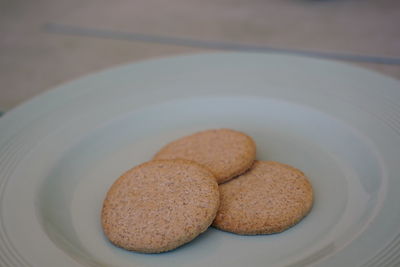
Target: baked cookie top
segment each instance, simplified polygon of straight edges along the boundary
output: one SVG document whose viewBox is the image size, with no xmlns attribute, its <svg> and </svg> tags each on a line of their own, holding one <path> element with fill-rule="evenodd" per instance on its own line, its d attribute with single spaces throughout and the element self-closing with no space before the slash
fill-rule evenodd
<svg viewBox="0 0 400 267">
<path fill-rule="evenodd" d="M 155 160 L 139 165 L 126 172 L 116 180 L 109 190 L 104 201 L 101 216 L 102 227 L 109 240 L 117 246 L 130 250 L 148 253 L 156 253 L 171 250 L 190 241 L 208 228 L 215 217 L 219 204 L 219 193 L 218 186 L 212 173 L 197 163 L 185 160 Z"/>
<path fill-rule="evenodd" d="M 248 235 L 277 233 L 285 230 L 297 223 L 310 211 L 313 203 L 313 190 L 311 185 L 304 173 L 297 169 L 288 165 L 276 162 L 268 161 L 256 161 L 249 171 L 234 179 L 219 186 L 221 199 L 220 207 L 213 224 L 216 228 L 234 233 Z"/>
<path fill-rule="evenodd" d="M 249 169 L 253 163 L 256 155 L 256 147 L 255 143 L 251 137 L 241 132 L 229 129 L 215 129 L 198 132 L 193 134 L 179 139 L 172 142 L 163 147 L 154 157 L 154 159 L 185 159 L 194 161 L 208 168 L 213 173 L 216 178 L 218 183 L 223 183 Z"/>
</svg>

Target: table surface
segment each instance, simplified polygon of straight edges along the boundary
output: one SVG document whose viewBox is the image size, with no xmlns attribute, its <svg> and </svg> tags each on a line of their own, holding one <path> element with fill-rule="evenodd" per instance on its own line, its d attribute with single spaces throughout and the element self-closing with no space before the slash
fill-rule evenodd
<svg viewBox="0 0 400 267">
<path fill-rule="evenodd" d="M 396 0 L 210 0 L 71 0 L 67 1 L 55 0 L 7 0 L 0 2 L 0 111 L 6 111 L 28 99 L 57 85 L 116 65 L 160 57 L 224 50 L 253 51 L 271 53 L 294 54 L 343 61 L 379 72 L 400 80 L 400 1 Z"/>
</svg>

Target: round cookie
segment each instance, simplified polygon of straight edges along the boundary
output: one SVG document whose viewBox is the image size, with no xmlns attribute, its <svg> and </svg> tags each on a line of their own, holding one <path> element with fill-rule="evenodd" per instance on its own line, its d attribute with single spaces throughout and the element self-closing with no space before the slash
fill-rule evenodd
<svg viewBox="0 0 400 267">
<path fill-rule="evenodd" d="M 250 170 L 244 174 L 230 181 L 219 186 L 221 201 L 213 226 L 225 231 L 246 235 L 269 234 L 281 232 L 289 228 L 300 221 L 311 209 L 313 202 L 313 190 L 311 185 L 306 176 L 299 170 L 288 165 L 276 162 L 268 161 L 256 161 Z"/>
<path fill-rule="evenodd" d="M 128 171 L 115 181 L 109 190 L 104 201 L 101 216 L 103 231 L 110 241 L 117 246 L 130 250 L 147 253 L 158 253 L 174 249 L 190 241 L 208 228 L 215 217 L 219 204 L 219 193 L 218 186 L 212 173 L 197 163 L 184 160 L 157 160 L 144 163 Z"/>
<path fill-rule="evenodd" d="M 218 183 L 223 183 L 249 169 L 253 163 L 256 155 L 256 146 L 252 138 L 245 134 L 231 129 L 216 129 L 203 131 L 181 138 L 168 144 L 164 147 L 155 155 L 154 159 L 175 159 L 180 158 L 194 161 L 208 168 L 213 173 L 216 178 Z"/>
</svg>

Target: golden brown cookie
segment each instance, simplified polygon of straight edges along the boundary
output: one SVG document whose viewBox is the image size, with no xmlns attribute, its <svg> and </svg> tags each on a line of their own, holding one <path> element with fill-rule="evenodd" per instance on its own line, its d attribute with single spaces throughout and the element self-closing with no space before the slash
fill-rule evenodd
<svg viewBox="0 0 400 267">
<path fill-rule="evenodd" d="M 196 133 L 179 139 L 168 144 L 164 147 L 155 155 L 154 159 L 175 159 L 180 158 L 194 161 L 208 168 L 213 173 L 216 178 L 218 183 L 222 183 L 244 172 L 252 166 L 256 155 L 256 146 L 252 138 L 245 134 L 231 129 L 217 129 L 215 130 L 208 130 Z"/>
<path fill-rule="evenodd" d="M 217 228 L 234 233 L 247 235 L 268 234 L 282 232 L 300 221 L 303 217 L 309 213 L 313 203 L 313 190 L 311 185 L 306 176 L 299 170 L 288 165 L 276 162 L 268 161 L 256 161 L 250 170 L 244 174 L 230 181 L 219 186 L 221 201 L 219 210 L 213 224 Z"/>
<path fill-rule="evenodd" d="M 215 217 L 219 204 L 219 193 L 218 186 L 211 172 L 197 163 L 185 160 L 155 160 L 137 166 L 123 174 L 111 187 L 104 200 L 101 218 L 103 230 L 108 239 L 117 246 L 130 250 L 148 253 L 157 253 L 174 249 L 190 241 L 208 228 Z"/>
</svg>

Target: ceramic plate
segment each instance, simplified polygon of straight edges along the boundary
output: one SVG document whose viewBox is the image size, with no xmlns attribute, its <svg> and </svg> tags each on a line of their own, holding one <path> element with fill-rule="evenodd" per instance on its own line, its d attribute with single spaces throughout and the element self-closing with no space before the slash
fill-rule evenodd
<svg viewBox="0 0 400 267">
<path fill-rule="evenodd" d="M 0 120 L 0 266 L 8 266 L 284 266 L 399 266 L 400 259 L 400 82 L 373 72 L 336 62 L 273 54 L 217 53 L 184 56 L 149 61 L 117 67 L 68 83 L 35 98 L 7 113 Z M 102 233 L 99 217 L 103 199 L 109 187 L 122 172 L 150 159 L 158 149 L 169 141 L 199 130 L 223 127 L 236 129 L 251 135 L 257 143 L 257 159 L 279 161 L 302 169 L 312 182 L 315 192 L 315 204 L 310 214 L 297 225 L 280 234 L 253 236 L 239 236 L 211 228 L 192 242 L 171 252 L 153 255 L 125 251 L 110 244 Z"/>
</svg>

